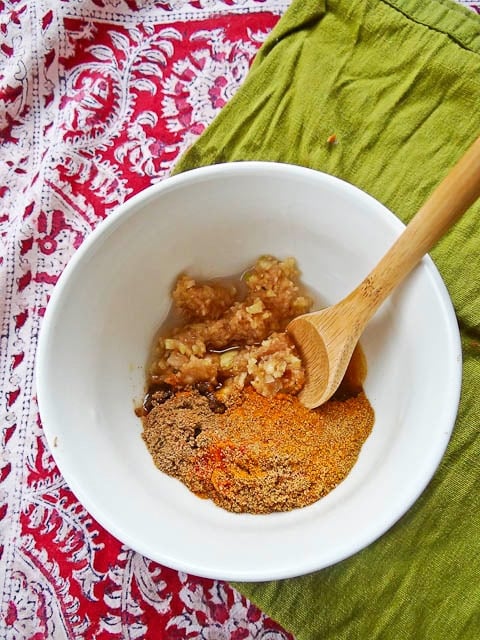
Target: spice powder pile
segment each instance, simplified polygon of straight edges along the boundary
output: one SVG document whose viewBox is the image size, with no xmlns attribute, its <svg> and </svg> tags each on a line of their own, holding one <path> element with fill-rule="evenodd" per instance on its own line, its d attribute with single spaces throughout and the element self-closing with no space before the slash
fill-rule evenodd
<svg viewBox="0 0 480 640">
<path fill-rule="evenodd" d="M 270 257 L 262 257 L 248 274 L 260 274 L 261 283 L 269 282 L 266 297 L 270 305 L 276 296 L 288 312 L 281 320 L 275 319 L 274 334 L 258 335 L 258 320 L 252 319 L 256 329 L 249 347 L 248 332 L 242 329 L 244 340 L 235 346 L 235 364 L 228 373 L 222 370 L 218 353 L 210 355 L 208 341 L 191 354 L 188 341 L 179 345 L 170 338 L 160 337 L 149 379 L 150 388 L 142 414 L 144 440 L 158 469 L 182 481 L 197 496 L 211 499 L 220 506 L 232 512 L 267 513 L 289 510 L 311 504 L 329 492 L 345 478 L 352 468 L 373 425 L 374 413 L 358 379 L 358 358 L 351 366 L 346 381 L 334 398 L 316 410 L 305 409 L 296 396 L 304 373 L 294 346 L 285 333 L 278 333 L 291 319 L 295 307 L 305 307 L 310 302 L 298 282 L 298 273 L 291 260 L 282 262 Z M 212 308 L 212 286 L 199 284 L 189 279 L 193 302 L 190 307 Z M 199 345 L 198 336 L 207 335 L 205 325 L 209 320 L 207 311 L 201 321 L 173 330 L 173 337 L 188 336 L 191 344 Z M 240 305 L 230 287 L 228 292 L 220 290 L 224 313 L 232 315 L 232 305 Z M 188 301 L 184 276 L 180 276 L 173 298 Z M 246 308 L 266 308 L 247 295 L 247 303 L 242 308 L 242 327 Z M 192 360 L 195 366 L 196 376 L 185 381 L 186 371 L 192 372 Z M 216 307 L 214 323 L 222 322 Z M 262 319 L 263 324 L 272 325 L 271 320 Z M 283 367 L 279 353 L 286 359 Z M 223 345 L 231 350 L 231 342 Z"/>
</svg>

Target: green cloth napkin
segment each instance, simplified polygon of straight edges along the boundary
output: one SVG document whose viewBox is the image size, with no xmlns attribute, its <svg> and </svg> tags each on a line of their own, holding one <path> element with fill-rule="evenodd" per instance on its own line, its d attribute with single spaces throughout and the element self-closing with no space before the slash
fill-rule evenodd
<svg viewBox="0 0 480 640">
<path fill-rule="evenodd" d="M 177 172 L 212 163 L 252 159 L 283 161 L 311 167 L 339 176 L 372 194 L 406 222 L 480 132 L 480 17 L 447 0 L 298 0 L 292 4 L 258 54 L 245 84 L 178 164 Z M 479 205 L 468 212 L 431 253 L 450 291 L 461 328 L 464 354 L 464 383 L 458 419 L 448 450 L 432 482 L 411 510 L 387 534 L 363 551 L 333 567 L 299 578 L 267 583 L 236 585 L 240 590 L 293 633 L 298 640 L 368 639 L 469 640 L 480 639 L 480 275 L 478 265 L 480 246 Z M 326 141 L 335 133 L 337 145 Z"/>
</svg>

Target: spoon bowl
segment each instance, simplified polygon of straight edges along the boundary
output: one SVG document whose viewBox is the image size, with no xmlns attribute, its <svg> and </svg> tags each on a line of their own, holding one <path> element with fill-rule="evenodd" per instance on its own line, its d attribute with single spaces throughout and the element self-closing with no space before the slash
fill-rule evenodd
<svg viewBox="0 0 480 640">
<path fill-rule="evenodd" d="M 296 343 L 306 370 L 306 383 L 299 395 L 301 402 L 308 408 L 314 408 L 324 403 L 335 393 L 343 378 L 358 340 L 361 327 L 355 332 L 355 327 L 345 327 L 339 326 L 338 319 L 343 317 L 340 304 L 309 314 L 305 314 L 296 318 L 289 323 L 287 330 Z M 337 354 L 335 358 L 330 355 L 333 353 Z"/>
</svg>

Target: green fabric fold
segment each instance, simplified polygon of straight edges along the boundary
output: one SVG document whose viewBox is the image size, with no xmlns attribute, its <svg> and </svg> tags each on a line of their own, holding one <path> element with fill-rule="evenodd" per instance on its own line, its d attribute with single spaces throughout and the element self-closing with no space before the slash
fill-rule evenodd
<svg viewBox="0 0 480 640">
<path fill-rule="evenodd" d="M 369 192 L 407 222 L 454 163 L 480 133 L 480 18 L 448 0 L 295 0 L 262 47 L 242 88 L 177 165 L 176 172 L 207 164 L 255 159 L 288 162 L 315 168 L 340 177 Z M 480 638 L 480 343 L 479 204 L 466 214 L 431 253 L 450 291 L 462 332 L 464 360 L 464 381 L 458 419 L 450 445 L 432 482 L 414 506 L 387 534 L 363 551 L 337 565 L 300 578 L 268 583 L 235 585 L 294 634 L 298 640 L 410 639 L 429 640 Z M 337 144 L 327 141 L 335 133 Z"/>
</svg>

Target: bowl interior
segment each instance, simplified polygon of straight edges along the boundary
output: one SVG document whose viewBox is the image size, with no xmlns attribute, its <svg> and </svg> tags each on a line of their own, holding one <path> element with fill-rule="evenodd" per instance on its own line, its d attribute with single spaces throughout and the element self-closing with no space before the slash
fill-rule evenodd
<svg viewBox="0 0 480 640">
<path fill-rule="evenodd" d="M 369 364 L 365 388 L 376 413 L 375 426 L 352 472 L 334 491 L 314 505 L 287 513 L 260 516 L 231 514 L 193 495 L 179 482 L 157 471 L 141 439 L 141 422 L 133 413 L 144 392 L 144 367 L 155 333 L 168 311 L 170 289 L 175 278 L 182 270 L 203 278 L 237 274 L 262 254 L 297 257 L 305 281 L 327 304 L 339 300 L 365 276 L 402 230 L 402 224 L 380 204 L 354 187 L 318 172 L 274 163 L 240 163 L 200 169 L 168 180 L 132 198 L 90 236 L 74 257 L 56 287 L 43 326 L 37 361 L 38 397 L 45 431 L 57 463 L 71 488 L 99 522 L 130 547 L 170 567 L 209 577 L 242 580 L 264 580 L 298 575 L 330 565 L 354 553 L 385 532 L 413 503 L 430 479 L 446 447 L 456 415 L 460 382 L 461 354 L 454 314 L 446 290 L 431 260 L 427 257 L 374 316 L 361 341 Z"/>
</svg>

